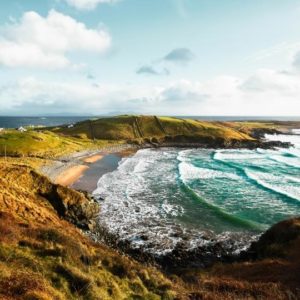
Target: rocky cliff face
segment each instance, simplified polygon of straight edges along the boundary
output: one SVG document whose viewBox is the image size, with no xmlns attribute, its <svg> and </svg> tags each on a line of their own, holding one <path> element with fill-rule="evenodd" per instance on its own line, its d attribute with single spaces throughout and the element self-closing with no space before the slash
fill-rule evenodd
<svg viewBox="0 0 300 300">
<path fill-rule="evenodd" d="M 29 206 L 31 201 L 26 201 L 26 196 L 30 199 L 35 198 L 40 199 L 44 202 L 50 204 L 56 212 L 58 216 L 63 218 L 81 228 L 86 229 L 92 229 L 95 223 L 95 219 L 99 212 L 99 205 L 89 198 L 83 193 L 58 185 L 51 183 L 48 178 L 39 174 L 32 169 L 24 166 L 13 166 L 5 167 L 0 167 L 1 178 L 3 189 L 13 190 L 14 194 L 18 193 L 24 197 L 25 204 L 21 202 L 19 206 L 15 208 L 20 210 L 23 205 Z M 9 201 L 10 197 L 2 194 L 4 201 Z M 35 210 L 36 208 L 30 206 L 29 210 Z M 12 207 L 8 205 L 8 210 Z M 23 197 L 20 197 L 20 202 L 23 198 Z"/>
<path fill-rule="evenodd" d="M 259 139 L 227 139 L 222 137 L 208 136 L 203 136 L 195 134 L 193 135 L 181 135 L 167 136 L 160 138 L 148 138 L 140 140 L 136 140 L 133 142 L 140 144 L 141 146 L 156 147 L 167 147 L 190 148 L 202 148 L 225 149 L 254 149 L 258 148 L 267 149 L 273 149 L 277 147 L 282 148 L 288 148 L 292 146 L 292 144 L 287 142 L 273 141 L 266 141 Z"/>
</svg>

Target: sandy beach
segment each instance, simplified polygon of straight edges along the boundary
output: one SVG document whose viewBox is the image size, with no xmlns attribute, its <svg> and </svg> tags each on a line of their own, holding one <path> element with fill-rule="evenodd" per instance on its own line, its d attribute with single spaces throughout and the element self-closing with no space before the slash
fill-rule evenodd
<svg viewBox="0 0 300 300">
<path fill-rule="evenodd" d="M 91 192 L 96 188 L 99 178 L 104 174 L 112 171 L 117 168 L 119 161 L 124 157 L 131 155 L 139 149 L 134 146 L 125 144 L 127 145 L 118 145 L 100 149 L 98 150 L 88 150 L 72 154 L 53 161 L 50 165 L 44 165 L 40 170 L 40 172 L 48 177 L 57 184 Z"/>
<path fill-rule="evenodd" d="M 94 163 L 102 159 L 106 154 L 102 153 L 104 154 L 98 154 L 87 157 L 82 159 L 82 161 L 86 164 L 82 165 L 76 165 L 67 169 L 57 176 L 55 183 L 64 186 L 70 186 L 76 182 L 84 173 L 86 171 L 89 169 L 89 165 Z"/>
<path fill-rule="evenodd" d="M 83 159 L 84 162 L 87 163 L 94 163 L 99 160 L 103 158 L 105 154 L 97 154 L 92 156 L 91 156 Z"/>
<path fill-rule="evenodd" d="M 79 166 L 74 166 L 64 171 L 56 178 L 55 183 L 64 186 L 68 186 L 72 185 L 75 181 L 79 179 L 82 175 L 89 167 L 85 165 L 77 165 Z"/>
</svg>

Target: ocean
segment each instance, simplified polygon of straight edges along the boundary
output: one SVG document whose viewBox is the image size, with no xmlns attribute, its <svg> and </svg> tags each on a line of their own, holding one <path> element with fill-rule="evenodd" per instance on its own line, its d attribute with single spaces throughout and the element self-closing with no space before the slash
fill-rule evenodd
<svg viewBox="0 0 300 300">
<path fill-rule="evenodd" d="M 300 131 L 295 131 L 295 135 L 267 135 L 266 139 L 273 140 L 290 141 L 296 146 L 289 149 L 267 150 L 260 149 L 254 150 L 173 149 L 169 148 L 140 150 L 132 157 L 123 159 L 119 164 L 118 169 L 101 177 L 94 194 L 105 199 L 101 204 L 101 214 L 98 221 L 110 231 L 131 242 L 132 247 L 141 247 L 150 253 L 159 254 L 173 250 L 178 243 L 183 243 L 190 249 L 213 243 L 230 244 L 230 251 L 237 253 L 246 248 L 264 231 L 277 222 L 300 214 Z"/>
<path fill-rule="evenodd" d="M 57 126 L 65 124 L 70 124 L 82 121 L 88 119 L 89 117 L 84 116 L 66 117 L 62 116 L 58 117 L 22 117 L 0 116 L 0 128 L 17 128 L 21 126 L 25 127 L 26 126 L 47 126 L 45 127 L 53 126 Z"/>
</svg>

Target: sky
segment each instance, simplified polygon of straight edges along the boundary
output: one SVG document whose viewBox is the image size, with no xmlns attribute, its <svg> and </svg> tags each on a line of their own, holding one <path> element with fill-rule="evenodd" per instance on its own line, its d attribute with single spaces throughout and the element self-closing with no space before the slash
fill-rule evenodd
<svg viewBox="0 0 300 300">
<path fill-rule="evenodd" d="M 70 115 L 98 115 L 132 113 L 167 115 L 282 116 L 300 116 L 300 0 L 132 0 L 11 0 L 0 2 L 0 115 Z"/>
</svg>

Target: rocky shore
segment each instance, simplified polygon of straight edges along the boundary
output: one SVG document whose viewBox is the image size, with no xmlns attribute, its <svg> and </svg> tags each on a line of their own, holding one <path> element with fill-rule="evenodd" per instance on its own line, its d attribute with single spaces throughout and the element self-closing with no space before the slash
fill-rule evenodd
<svg viewBox="0 0 300 300">
<path fill-rule="evenodd" d="M 148 252 L 143 246 L 136 247 L 128 240 L 124 239 L 120 236 L 109 231 L 97 222 L 96 227 L 92 230 L 85 233 L 96 242 L 105 244 L 112 248 L 132 257 L 138 261 L 144 263 L 157 266 L 167 272 L 175 273 L 180 270 L 185 269 L 198 268 L 203 269 L 208 268 L 217 263 L 227 263 L 239 261 L 245 256 L 245 250 L 252 247 L 252 243 L 256 242 L 259 238 L 259 235 L 245 236 L 244 240 L 238 245 L 234 237 L 228 237 L 223 240 L 219 240 L 211 234 L 206 235 L 202 233 L 200 238 L 205 241 L 204 245 L 191 248 L 183 241 L 189 237 L 182 234 L 182 242 L 180 242 L 170 251 L 162 251 L 159 253 Z M 147 240 L 147 234 L 138 238 Z"/>
<path fill-rule="evenodd" d="M 267 149 L 284 148 L 288 148 L 293 146 L 291 143 L 278 141 L 267 141 L 262 138 L 267 133 L 271 133 L 268 131 L 260 131 L 261 136 L 257 139 L 249 140 L 233 140 L 235 139 L 228 140 L 220 138 L 215 138 L 196 136 L 176 135 L 178 136 L 167 136 L 162 139 L 153 138 L 151 139 L 144 139 L 140 144 L 141 147 L 146 148 L 152 147 L 157 148 L 166 147 L 189 148 L 219 149 L 250 149 L 250 150 L 258 148 Z M 279 134 L 281 132 L 277 131 L 275 132 Z"/>
</svg>

